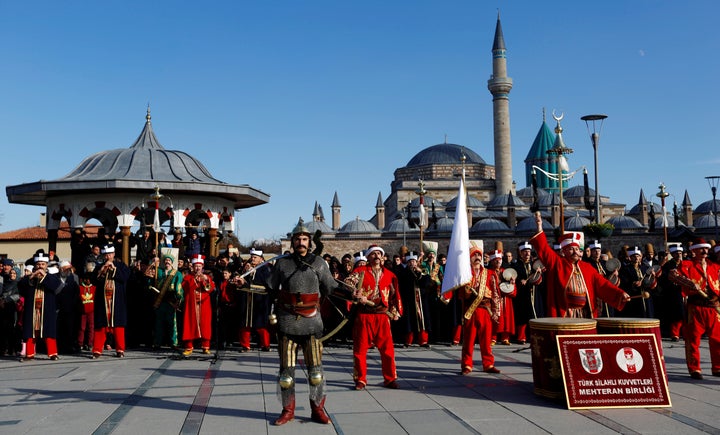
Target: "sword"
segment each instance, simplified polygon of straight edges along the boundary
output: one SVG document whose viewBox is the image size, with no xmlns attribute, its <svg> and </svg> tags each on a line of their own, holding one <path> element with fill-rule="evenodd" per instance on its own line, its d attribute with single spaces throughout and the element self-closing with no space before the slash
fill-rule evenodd
<svg viewBox="0 0 720 435">
<path fill-rule="evenodd" d="M 252 268 L 239 276 L 244 279 L 246 277 L 257 270 L 276 260 L 290 256 L 290 254 L 283 254 L 271 258 L 271 259 L 267 260 Z"/>
</svg>

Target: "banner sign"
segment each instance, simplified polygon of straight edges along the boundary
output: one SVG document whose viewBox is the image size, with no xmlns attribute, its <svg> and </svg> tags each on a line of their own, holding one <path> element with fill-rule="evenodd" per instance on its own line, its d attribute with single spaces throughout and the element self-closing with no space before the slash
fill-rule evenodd
<svg viewBox="0 0 720 435">
<path fill-rule="evenodd" d="M 669 407 L 671 402 L 663 363 L 654 334 L 623 334 L 619 335 L 557 335 L 557 341 L 568 409 L 595 408 Z"/>
</svg>

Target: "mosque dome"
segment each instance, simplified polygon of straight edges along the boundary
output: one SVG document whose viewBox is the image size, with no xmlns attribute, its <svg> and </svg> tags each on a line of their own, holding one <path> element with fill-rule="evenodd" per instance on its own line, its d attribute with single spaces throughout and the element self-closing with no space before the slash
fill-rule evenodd
<svg viewBox="0 0 720 435">
<path fill-rule="evenodd" d="M 523 207 L 527 205 L 517 196 L 506 194 L 498 195 L 488 203 L 488 207 L 503 207 L 511 205 L 515 207 Z"/>
<path fill-rule="evenodd" d="M 431 146 L 417 153 L 408 163 L 405 167 L 411 167 L 435 164 L 460 164 L 463 155 L 466 158 L 465 164 L 480 164 L 485 165 L 486 163 L 479 155 L 470 149 L 461 145 L 444 143 Z"/>
<path fill-rule="evenodd" d="M 697 229 L 706 229 L 715 227 L 715 217 L 711 212 L 710 214 L 704 215 L 694 219 L 693 222 L 693 226 Z M 720 222 L 720 218 L 718 218 L 718 222 Z"/>
<path fill-rule="evenodd" d="M 505 223 L 497 219 L 491 218 L 486 218 L 488 219 L 483 219 L 478 222 L 474 224 L 470 230 L 472 232 L 488 232 L 509 231 L 510 229 Z"/>
<path fill-rule="evenodd" d="M 454 224 L 454 219 L 446 217 L 444 217 L 437 220 L 436 224 L 431 224 L 427 231 L 430 232 L 451 232 Z"/>
<path fill-rule="evenodd" d="M 578 215 L 565 219 L 565 229 L 571 231 L 582 231 L 584 227 L 592 222 L 588 219 Z"/>
<path fill-rule="evenodd" d="M 377 227 L 370 222 L 356 217 L 356 219 L 349 222 L 342 226 L 338 231 L 338 233 L 354 234 L 363 233 L 369 233 L 378 232 Z"/>
<path fill-rule="evenodd" d="M 485 207 L 485 204 L 480 200 L 471 195 L 467 195 L 466 206 L 473 209 L 473 210 L 477 210 Z M 458 197 L 456 196 L 446 203 L 445 208 L 447 212 L 456 212 Z"/>
<path fill-rule="evenodd" d="M 639 230 L 645 228 L 639 221 L 631 217 L 627 216 L 616 216 L 607 220 L 606 223 L 610 223 L 614 226 L 616 230 Z"/>
<path fill-rule="evenodd" d="M 652 208 L 656 214 L 662 215 L 662 205 L 652 202 L 647 202 L 646 207 L 647 205 L 647 212 L 649 213 L 652 205 Z M 631 208 L 626 214 L 629 215 L 640 215 L 643 204 L 637 204 Z"/>
<path fill-rule="evenodd" d="M 315 231 L 320 230 L 324 234 L 328 234 L 336 232 L 328 225 L 324 222 L 320 221 L 311 221 L 306 224 L 306 227 L 311 234 L 315 234 Z"/>
<path fill-rule="evenodd" d="M 405 233 L 415 231 L 419 231 L 418 227 L 412 228 L 410 227 L 407 219 L 402 218 L 400 219 L 396 219 L 391 222 L 386 228 L 386 232 L 397 233 Z"/>
<path fill-rule="evenodd" d="M 695 208 L 694 213 L 697 214 L 708 214 L 713 212 L 713 201 L 712 199 L 702 203 Z M 715 210 L 720 213 L 720 200 L 715 199 Z"/>
<path fill-rule="evenodd" d="M 585 187 L 581 185 L 577 185 L 564 190 L 563 194 L 564 198 L 584 198 L 585 194 Z M 594 198 L 595 192 L 593 188 L 588 188 L 589 196 L 590 198 Z"/>
</svg>

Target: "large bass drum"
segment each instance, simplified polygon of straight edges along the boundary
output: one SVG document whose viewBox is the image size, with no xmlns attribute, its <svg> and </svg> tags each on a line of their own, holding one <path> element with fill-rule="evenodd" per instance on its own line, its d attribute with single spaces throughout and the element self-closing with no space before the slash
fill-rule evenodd
<svg viewBox="0 0 720 435">
<path fill-rule="evenodd" d="M 560 318 L 539 318 L 529 320 L 530 330 L 530 337 L 532 356 L 532 365 L 534 388 L 534 394 L 554 399 L 561 399 L 565 397 L 561 368 L 556 337 L 558 335 L 587 335 L 596 333 L 596 321 L 592 319 Z"/>
</svg>

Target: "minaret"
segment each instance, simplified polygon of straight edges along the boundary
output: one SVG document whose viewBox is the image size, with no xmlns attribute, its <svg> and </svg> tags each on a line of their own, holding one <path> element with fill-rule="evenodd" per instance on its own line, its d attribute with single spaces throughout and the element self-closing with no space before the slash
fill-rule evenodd
<svg viewBox="0 0 720 435">
<path fill-rule="evenodd" d="M 332 210 L 332 229 L 337 231 L 340 227 L 340 217 L 341 219 L 340 213 L 341 207 L 338 198 L 337 192 L 335 192 L 331 206 Z"/>
<path fill-rule="evenodd" d="M 493 58 L 493 73 L 488 83 L 488 88 L 493 96 L 494 147 L 496 189 L 496 195 L 500 195 L 512 190 L 512 168 L 509 107 L 509 94 L 512 87 L 512 79 L 507 76 L 507 67 L 506 50 L 501 25 L 499 11 L 492 50 Z"/>
<path fill-rule="evenodd" d="M 382 231 L 385 226 L 385 207 L 382 198 L 381 192 L 379 192 L 375 208 L 376 208 L 377 224 L 377 228 Z"/>
</svg>

